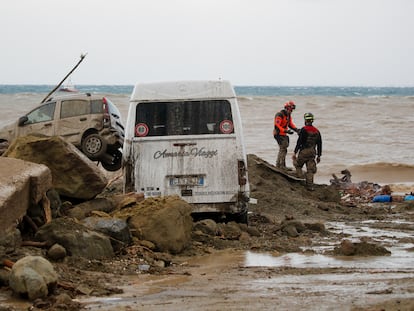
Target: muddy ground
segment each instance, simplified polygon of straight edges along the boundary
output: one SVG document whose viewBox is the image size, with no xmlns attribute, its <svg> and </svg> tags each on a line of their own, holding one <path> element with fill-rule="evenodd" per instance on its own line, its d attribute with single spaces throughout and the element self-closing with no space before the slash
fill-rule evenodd
<svg viewBox="0 0 414 311">
<path fill-rule="evenodd" d="M 388 251 L 397 244 L 409 245 L 402 256 L 409 262 L 413 262 L 414 226 L 414 203 L 376 203 L 358 202 L 354 204 L 342 201 L 339 190 L 327 185 L 316 185 L 315 191 L 308 191 L 301 182 L 291 180 L 259 164 L 255 156 L 249 155 L 249 174 L 252 197 L 258 200 L 257 204 L 250 206 L 249 223 L 248 229 L 242 228 L 243 233 L 232 238 L 222 235 L 195 235 L 190 246 L 180 255 L 157 254 L 141 245 L 135 244 L 127 248 L 112 261 L 96 261 L 67 257 L 63 263 L 53 263 L 60 277 L 60 285 L 49 299 L 32 303 L 12 296 L 9 289 L 2 287 L 0 294 L 1 310 L 108 310 L 321 310 L 414 310 L 414 266 L 387 267 L 387 260 L 392 258 Z M 396 233 L 393 239 L 384 236 L 376 240 L 369 232 L 362 228 L 362 224 L 377 230 L 392 230 Z M 339 224 L 352 224 L 356 229 L 357 238 L 334 225 Z M 112 184 L 106 195 L 118 194 L 122 189 L 119 180 Z M 365 267 L 349 264 L 356 258 L 366 263 Z M 158 255 L 167 266 L 155 264 Z M 352 249 L 346 248 L 345 240 Z M 73 300 L 63 299 L 67 295 Z"/>
</svg>

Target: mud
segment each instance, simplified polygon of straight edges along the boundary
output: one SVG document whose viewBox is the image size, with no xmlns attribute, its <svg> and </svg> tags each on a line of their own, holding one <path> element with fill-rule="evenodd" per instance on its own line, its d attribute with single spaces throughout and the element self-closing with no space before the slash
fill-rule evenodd
<svg viewBox="0 0 414 311">
<path fill-rule="evenodd" d="M 163 267 L 147 263 L 142 255 L 142 246 L 132 245 L 113 261 L 92 261 L 79 258 L 69 258 L 63 263 L 54 263 L 62 281 L 77 285 L 74 289 L 59 288 L 56 294 L 69 293 L 73 299 L 67 310 L 260 310 L 414 310 L 414 203 L 367 203 L 350 206 L 341 201 L 338 191 L 327 185 L 316 185 L 314 192 L 307 191 L 301 183 L 290 180 L 257 164 L 249 155 L 249 173 L 253 196 L 259 203 L 250 207 L 249 224 L 250 234 L 242 233 L 238 239 L 228 239 L 223 235 L 198 237 L 183 253 L 171 257 L 170 265 Z M 3 288 L 0 294 L 0 303 L 16 310 L 32 307 L 33 303 L 22 301 Z M 345 241 L 366 251 L 372 245 L 372 250 L 354 255 L 338 255 L 333 251 Z M 376 253 L 377 246 L 386 249 L 388 254 Z M 295 227 L 293 232 L 285 229 Z M 113 188 L 112 193 L 119 191 Z"/>
<path fill-rule="evenodd" d="M 228 249 L 201 256 L 176 258 L 175 267 L 168 274 L 143 276 L 139 278 L 129 277 L 124 280 L 128 285 L 123 287 L 123 294 L 108 298 L 89 298 L 80 300 L 88 310 L 127 310 L 132 307 L 141 310 L 177 310 L 184 307 L 190 310 L 305 310 L 414 310 L 414 269 L 413 236 L 411 230 L 402 231 L 389 228 L 390 221 L 357 221 L 350 224 L 339 222 L 327 224 L 327 230 L 338 233 L 327 237 L 314 239 L 310 245 L 302 248 L 302 252 L 282 253 L 277 251 L 265 252 Z M 338 243 L 343 235 L 355 242 L 371 240 L 380 245 L 386 245 L 391 252 L 389 256 L 334 256 L 329 254 Z"/>
</svg>

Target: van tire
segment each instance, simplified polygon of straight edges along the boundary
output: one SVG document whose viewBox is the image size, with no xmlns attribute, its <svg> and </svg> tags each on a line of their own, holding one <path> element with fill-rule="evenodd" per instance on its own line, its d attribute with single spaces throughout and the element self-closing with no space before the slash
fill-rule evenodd
<svg viewBox="0 0 414 311">
<path fill-rule="evenodd" d="M 247 225 L 248 223 L 248 213 L 249 212 L 245 211 L 240 213 L 236 215 L 235 216 L 235 221 L 238 223 L 243 223 Z"/>
<path fill-rule="evenodd" d="M 96 160 L 106 153 L 107 146 L 106 142 L 100 135 L 96 134 L 90 134 L 85 137 L 82 141 L 81 149 L 84 154 L 89 158 L 93 160 Z"/>
</svg>

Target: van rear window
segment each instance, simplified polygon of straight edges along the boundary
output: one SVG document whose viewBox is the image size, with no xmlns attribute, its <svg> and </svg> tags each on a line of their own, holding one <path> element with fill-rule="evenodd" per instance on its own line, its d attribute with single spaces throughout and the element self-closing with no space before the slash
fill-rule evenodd
<svg viewBox="0 0 414 311">
<path fill-rule="evenodd" d="M 230 102 L 226 100 L 204 100 L 200 101 L 155 102 L 139 103 L 136 108 L 135 132 L 135 136 L 143 137 L 148 136 L 192 135 L 213 134 L 229 134 L 234 133 L 233 122 Z"/>
</svg>

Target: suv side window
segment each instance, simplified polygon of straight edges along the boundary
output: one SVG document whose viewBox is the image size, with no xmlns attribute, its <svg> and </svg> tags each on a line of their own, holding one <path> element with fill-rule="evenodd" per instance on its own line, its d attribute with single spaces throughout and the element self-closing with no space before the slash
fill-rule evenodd
<svg viewBox="0 0 414 311">
<path fill-rule="evenodd" d="M 100 100 L 92 100 L 91 103 L 91 114 L 98 114 L 103 113 L 103 100 L 99 99 Z"/>
<path fill-rule="evenodd" d="M 39 107 L 31 112 L 27 115 L 28 121 L 25 123 L 30 124 L 42 122 L 54 120 L 54 114 L 56 103 L 57 102 L 50 102 Z"/>
<path fill-rule="evenodd" d="M 66 100 L 61 102 L 61 118 L 67 118 L 76 116 L 85 115 L 90 113 L 90 108 L 89 101 L 85 100 Z"/>
</svg>

